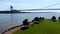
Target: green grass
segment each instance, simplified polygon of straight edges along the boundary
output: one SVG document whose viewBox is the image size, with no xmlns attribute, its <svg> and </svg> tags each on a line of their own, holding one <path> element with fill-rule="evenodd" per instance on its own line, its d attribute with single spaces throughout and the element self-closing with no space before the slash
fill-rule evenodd
<svg viewBox="0 0 60 34">
<path fill-rule="evenodd" d="M 53 22 L 50 20 L 46 20 L 42 22 L 39 22 L 39 24 L 34 24 L 34 26 L 29 25 L 29 29 L 25 30 L 22 30 L 20 29 L 12 33 L 13 34 L 60 34 L 60 22 L 59 21 L 55 22 Z"/>
</svg>

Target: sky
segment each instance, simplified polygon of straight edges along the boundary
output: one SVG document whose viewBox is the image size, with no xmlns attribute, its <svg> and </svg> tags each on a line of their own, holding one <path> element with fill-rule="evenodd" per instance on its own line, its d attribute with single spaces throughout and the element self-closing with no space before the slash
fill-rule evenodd
<svg viewBox="0 0 60 34">
<path fill-rule="evenodd" d="M 10 10 L 10 6 L 12 5 L 14 9 L 20 10 L 23 9 L 33 9 L 46 8 L 60 8 L 60 0 L 0 0 L 0 10 Z"/>
</svg>

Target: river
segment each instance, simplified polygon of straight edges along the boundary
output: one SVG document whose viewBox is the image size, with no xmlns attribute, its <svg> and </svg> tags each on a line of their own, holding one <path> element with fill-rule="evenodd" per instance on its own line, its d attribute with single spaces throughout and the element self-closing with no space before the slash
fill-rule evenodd
<svg viewBox="0 0 60 34">
<path fill-rule="evenodd" d="M 51 19 L 52 16 L 56 16 L 57 19 L 60 15 L 60 13 L 53 12 L 55 13 L 19 13 L 15 14 L 17 13 L 13 14 L 0 14 L 0 33 L 1 33 L 10 28 L 18 25 L 21 25 L 23 20 L 26 19 L 28 19 L 30 22 L 33 18 L 34 20 L 34 17 L 38 16 L 36 17 L 45 17 L 45 19 Z"/>
</svg>

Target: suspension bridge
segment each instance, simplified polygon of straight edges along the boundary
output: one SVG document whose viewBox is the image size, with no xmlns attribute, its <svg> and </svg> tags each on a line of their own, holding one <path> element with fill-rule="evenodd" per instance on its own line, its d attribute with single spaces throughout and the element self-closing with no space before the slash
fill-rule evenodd
<svg viewBox="0 0 60 34">
<path fill-rule="evenodd" d="M 10 11 L 0 11 L 0 13 L 18 13 L 28 11 L 28 12 L 31 11 L 40 11 L 51 10 L 60 10 L 60 8 L 56 8 L 53 6 L 59 5 L 60 3 L 57 3 L 44 7 L 36 9 L 27 9 L 15 10 L 14 11 L 13 6 L 10 6 Z M 50 7 L 54 7 L 55 8 L 48 8 Z"/>
<path fill-rule="evenodd" d="M 47 8 L 50 7 L 55 6 L 60 4 L 60 3 L 56 3 L 51 5 L 41 8 L 43 9 L 24 9 L 19 11 L 34 11 L 45 10 L 60 10 L 60 8 Z"/>
</svg>

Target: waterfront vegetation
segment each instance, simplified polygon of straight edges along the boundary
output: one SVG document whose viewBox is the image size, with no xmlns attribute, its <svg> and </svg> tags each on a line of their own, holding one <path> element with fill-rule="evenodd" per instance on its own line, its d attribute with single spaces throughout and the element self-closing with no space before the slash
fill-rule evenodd
<svg viewBox="0 0 60 34">
<path fill-rule="evenodd" d="M 15 31 L 11 34 L 60 34 L 60 19 L 59 17 L 57 21 L 55 16 L 54 16 L 50 19 L 44 19 L 43 17 L 43 20 L 38 20 L 38 18 L 38 17 L 33 18 L 35 19 L 35 21 L 40 21 L 37 23 L 39 24 L 34 24 L 34 19 L 32 22 L 33 23 L 28 25 L 29 28 L 25 30 L 21 30 L 21 28 L 16 31 Z M 40 19 L 41 19 L 41 17 L 39 18 Z M 27 21 L 27 20 L 26 19 L 26 21 Z"/>
</svg>

